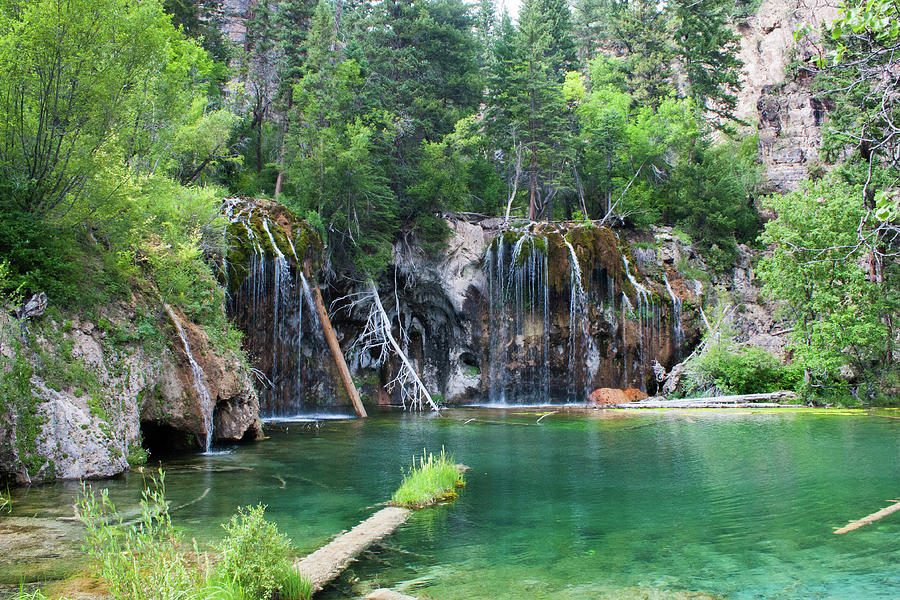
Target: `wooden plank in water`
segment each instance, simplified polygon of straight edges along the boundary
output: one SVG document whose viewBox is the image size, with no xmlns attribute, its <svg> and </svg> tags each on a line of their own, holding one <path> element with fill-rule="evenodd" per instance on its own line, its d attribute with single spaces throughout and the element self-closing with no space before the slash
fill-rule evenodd
<svg viewBox="0 0 900 600">
<path fill-rule="evenodd" d="M 900 510 L 900 497 L 895 501 L 895 503 L 876 512 L 862 518 L 858 520 L 852 521 L 845 526 L 840 528 L 835 528 L 834 534 L 843 534 L 852 531 L 889 515 Z"/>
<path fill-rule="evenodd" d="M 309 578 L 315 591 L 321 590 L 325 585 L 335 578 L 363 551 L 376 541 L 390 534 L 410 517 L 411 510 L 395 507 L 388 507 L 379 511 L 347 532 L 343 533 L 326 545 L 296 562 L 294 566 L 297 571 Z"/>
</svg>

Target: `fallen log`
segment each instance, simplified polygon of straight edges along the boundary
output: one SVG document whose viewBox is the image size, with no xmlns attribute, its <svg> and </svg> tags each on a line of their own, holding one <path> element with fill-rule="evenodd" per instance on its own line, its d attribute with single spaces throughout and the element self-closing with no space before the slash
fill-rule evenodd
<svg viewBox="0 0 900 600">
<path fill-rule="evenodd" d="M 388 507 L 379 511 L 347 532 L 343 533 L 326 545 L 296 562 L 294 567 L 300 574 L 310 578 L 314 592 L 320 590 L 342 572 L 362 552 L 376 541 L 392 533 L 409 518 L 411 510 L 395 507 Z"/>
<path fill-rule="evenodd" d="M 775 403 L 726 403 L 704 402 L 690 402 L 686 403 L 674 401 L 642 402 L 609 405 L 601 408 L 630 409 L 679 408 L 685 409 L 696 408 L 726 408 L 730 409 L 747 408 L 786 408 L 794 405 L 787 405 Z"/>
<path fill-rule="evenodd" d="M 306 277 L 311 283 L 312 293 L 322 330 L 337 367 L 339 375 L 351 401 L 357 415 L 362 418 L 367 417 L 366 411 L 361 401 L 359 393 L 352 379 L 344 357 L 326 309 L 320 288 L 309 276 L 310 266 L 306 265 Z"/>
<path fill-rule="evenodd" d="M 658 396 L 635 402 L 614 404 L 609 407 L 617 408 L 677 408 L 744 407 L 779 407 L 784 405 L 774 401 L 799 400 L 799 396 L 795 392 L 783 391 L 763 394 L 751 394 L 669 400 L 662 396 Z"/>
<path fill-rule="evenodd" d="M 366 600 L 418 600 L 414 597 L 410 596 L 388 589 L 383 588 L 377 589 L 365 596 Z"/>
<path fill-rule="evenodd" d="M 845 526 L 840 528 L 835 528 L 834 534 L 843 534 L 852 531 L 889 515 L 900 510 L 900 499 L 896 499 L 893 504 L 876 512 L 854 521 L 852 521 Z"/>
</svg>

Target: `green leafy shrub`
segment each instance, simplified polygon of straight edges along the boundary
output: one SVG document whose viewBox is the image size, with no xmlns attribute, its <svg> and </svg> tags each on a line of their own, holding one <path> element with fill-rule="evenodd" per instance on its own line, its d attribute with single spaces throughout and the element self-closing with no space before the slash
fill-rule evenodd
<svg viewBox="0 0 900 600">
<path fill-rule="evenodd" d="M 116 600 L 182 600 L 193 597 L 193 591 L 200 589 L 203 579 L 200 569 L 180 549 L 182 539 L 172 525 L 165 497 L 164 474 L 160 470 L 158 478 L 152 478 L 142 495 L 137 526 L 124 526 L 105 490 L 97 494 L 85 486 L 78 504 L 79 515 L 86 528 L 85 549 L 96 565 L 98 574 L 107 582 L 110 593 Z"/>
<path fill-rule="evenodd" d="M 221 578 L 236 581 L 252 598 L 266 598 L 279 587 L 280 581 L 289 562 L 291 546 L 289 539 L 278 531 L 277 527 L 264 519 L 265 506 L 261 505 L 253 507 L 240 507 L 229 523 L 222 525 L 228 536 L 216 547 L 222 557 L 218 567 Z"/>
<path fill-rule="evenodd" d="M 742 394 L 765 393 L 786 390 L 798 390 L 802 381 L 802 369 L 797 365 L 782 365 L 778 358 L 762 348 L 750 347 L 736 349 L 713 346 L 698 357 L 692 367 L 692 375 L 689 393 L 706 393 L 711 390 L 728 394 Z"/>
<path fill-rule="evenodd" d="M 740 394 L 761 393 L 796 389 L 801 379 L 802 373 L 793 365 L 785 366 L 772 354 L 761 348 L 749 347 L 733 353 L 724 353 L 720 355 L 718 364 L 713 366 L 712 373 L 718 387 Z"/>
<path fill-rule="evenodd" d="M 392 498 L 392 504 L 412 508 L 422 508 L 436 503 L 443 500 L 453 499 L 457 496 L 456 489 L 465 485 L 464 476 L 454 463 L 452 457 L 446 455 L 442 447 L 440 455 L 436 456 L 423 450 L 423 454 L 418 463 L 414 456 L 412 466 L 405 474 L 400 486 Z"/>
<path fill-rule="evenodd" d="M 184 541 L 172 525 L 165 496 L 164 475 L 161 469 L 144 490 L 136 523 L 123 524 L 105 489 L 96 493 L 84 486 L 78 505 L 80 517 L 86 528 L 85 549 L 96 564 L 96 573 L 107 582 L 111 596 L 117 600 L 268 600 L 277 590 L 280 600 L 310 600 L 312 593 L 311 581 L 292 568 L 289 540 L 277 531 L 277 527 L 263 519 L 264 506 L 241 508 L 228 524 L 222 525 L 229 536 L 219 545 L 221 559 L 216 568 L 211 570 L 207 561 L 202 562 L 196 545 L 186 553 Z"/>
</svg>

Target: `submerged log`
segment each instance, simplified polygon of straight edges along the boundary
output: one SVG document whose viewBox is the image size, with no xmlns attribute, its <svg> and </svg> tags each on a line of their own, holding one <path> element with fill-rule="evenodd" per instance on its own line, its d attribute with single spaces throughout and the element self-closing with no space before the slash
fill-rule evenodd
<svg viewBox="0 0 900 600">
<path fill-rule="evenodd" d="M 783 406 L 775 401 L 798 400 L 799 396 L 795 392 L 783 391 L 763 394 L 752 394 L 669 400 L 659 396 L 636 402 L 621 403 L 610 406 L 616 408 L 712 408 L 725 407 L 742 408 L 753 407 L 766 408 Z"/>
<path fill-rule="evenodd" d="M 900 499 L 896 499 L 893 504 L 858 520 L 852 521 L 842 528 L 836 528 L 833 534 L 843 534 L 852 531 L 889 515 L 900 510 Z"/>
<path fill-rule="evenodd" d="M 385 588 L 381 588 L 373 591 L 364 597 L 367 600 L 418 600 L 414 597 L 410 596 Z"/>
<path fill-rule="evenodd" d="M 326 545 L 296 562 L 294 568 L 301 574 L 309 578 L 314 591 L 320 590 L 328 583 L 338 576 L 356 557 L 377 540 L 389 535 L 409 518 L 411 510 L 395 507 L 388 507 L 379 511 L 347 532 L 343 533 Z"/>
<path fill-rule="evenodd" d="M 340 377 L 356 412 L 359 417 L 367 417 L 367 413 L 362 403 L 357 389 L 352 379 L 344 357 L 326 309 L 320 288 L 306 273 L 311 283 L 314 301 L 324 335 L 337 366 Z"/>
</svg>

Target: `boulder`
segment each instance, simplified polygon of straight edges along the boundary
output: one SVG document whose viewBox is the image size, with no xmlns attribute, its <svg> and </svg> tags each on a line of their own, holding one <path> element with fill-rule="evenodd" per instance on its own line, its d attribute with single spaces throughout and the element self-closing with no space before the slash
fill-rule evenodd
<svg viewBox="0 0 900 600">
<path fill-rule="evenodd" d="M 648 398 L 648 394 L 636 388 L 628 388 L 623 392 L 628 402 L 633 402 L 643 400 Z"/>
<path fill-rule="evenodd" d="M 593 391 L 589 396 L 589 401 L 597 405 L 601 406 L 625 403 L 629 401 L 624 390 L 613 388 L 600 388 Z"/>
</svg>

